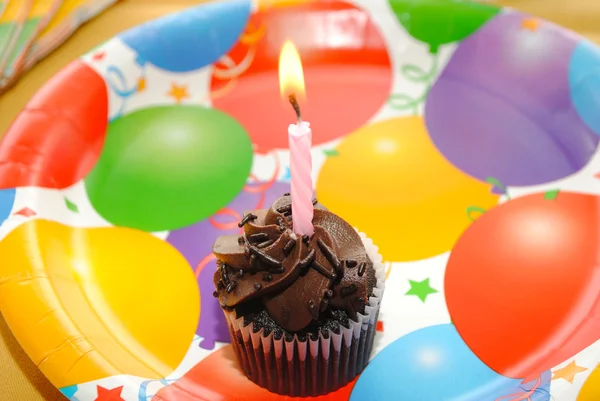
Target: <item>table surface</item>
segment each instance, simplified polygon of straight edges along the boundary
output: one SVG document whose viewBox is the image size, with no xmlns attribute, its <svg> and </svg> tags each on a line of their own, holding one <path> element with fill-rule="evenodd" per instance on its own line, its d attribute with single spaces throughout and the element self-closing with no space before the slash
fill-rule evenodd
<svg viewBox="0 0 600 401">
<path fill-rule="evenodd" d="M 61 68 L 98 44 L 110 38 L 119 32 L 150 19 L 197 4 L 203 0 L 122 0 L 77 31 L 67 42 L 25 74 L 15 86 L 0 97 L 0 138 L 7 129 L 14 118 L 36 91 Z M 65 399 L 44 377 L 23 351 L 0 316 L 0 371 L 2 375 L 0 382 L 0 398 L 5 401 L 56 401 Z M 510 6 L 557 23 L 580 33 L 600 44 L 600 1 L 594 0 L 499 0 L 500 4 Z"/>
</svg>

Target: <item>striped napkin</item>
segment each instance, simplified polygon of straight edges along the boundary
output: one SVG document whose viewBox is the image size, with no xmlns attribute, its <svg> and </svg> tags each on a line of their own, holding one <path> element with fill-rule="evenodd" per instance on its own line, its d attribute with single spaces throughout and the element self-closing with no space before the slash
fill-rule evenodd
<svg viewBox="0 0 600 401">
<path fill-rule="evenodd" d="M 80 25 L 94 17 L 117 0 L 0 0 L 0 94 L 12 85 L 20 75 L 66 40 Z"/>
</svg>

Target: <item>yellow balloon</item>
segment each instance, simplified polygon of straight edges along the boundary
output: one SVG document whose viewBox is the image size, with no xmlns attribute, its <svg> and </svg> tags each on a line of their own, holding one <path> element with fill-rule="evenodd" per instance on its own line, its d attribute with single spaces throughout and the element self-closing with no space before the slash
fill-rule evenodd
<svg viewBox="0 0 600 401">
<path fill-rule="evenodd" d="M 598 401 L 600 398 L 600 364 L 595 369 L 590 375 L 587 379 L 582 388 L 577 398 L 577 401 Z"/>
<path fill-rule="evenodd" d="M 200 315 L 200 296 L 194 274 L 184 257 L 172 246 L 147 233 L 128 228 L 75 228 L 44 220 L 32 220 L 16 228 L 0 244 L 0 309 L 14 334 L 30 357 L 55 386 L 62 387 L 120 374 L 128 374 L 158 380 L 170 374 L 179 365 L 191 344 Z"/>
<path fill-rule="evenodd" d="M 497 204 L 498 196 L 491 193 L 491 185 L 479 181 L 463 173 L 444 158 L 431 142 L 422 118 L 415 116 L 388 120 L 361 128 L 344 139 L 337 148 L 339 155 L 327 158 L 317 180 L 316 191 L 319 201 L 372 238 L 386 261 L 412 261 L 428 258 L 450 250 L 457 239 L 471 222 L 465 210 L 471 205 L 487 209 Z"/>
</svg>

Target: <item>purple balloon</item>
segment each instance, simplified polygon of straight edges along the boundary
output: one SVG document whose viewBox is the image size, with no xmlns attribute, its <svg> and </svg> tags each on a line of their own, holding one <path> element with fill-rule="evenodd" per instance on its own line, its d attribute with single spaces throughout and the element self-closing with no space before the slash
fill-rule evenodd
<svg viewBox="0 0 600 401">
<path fill-rule="evenodd" d="M 230 337 L 224 316 L 217 299 L 213 297 L 214 288 L 213 277 L 216 267 L 214 259 L 209 261 L 203 267 L 198 265 L 212 255 L 212 246 L 217 236 L 238 234 L 241 230 L 237 226 L 238 221 L 232 214 L 222 213 L 216 213 L 211 219 L 207 219 L 188 227 L 173 231 L 169 234 L 167 241 L 179 250 L 194 269 L 200 268 L 197 275 L 201 298 L 201 307 L 200 320 L 195 334 L 203 338 L 199 347 L 209 350 L 214 349 L 215 341 L 222 342 L 230 342 Z M 290 191 L 289 183 L 275 182 L 262 193 L 243 190 L 224 210 L 234 211 L 241 216 L 244 211 L 257 209 L 264 193 L 264 199 L 260 208 L 268 207 L 276 199 L 285 193 Z M 250 184 L 250 187 L 255 188 L 268 185 L 264 183 Z M 219 223 L 228 225 L 232 228 L 218 228 Z"/>
<path fill-rule="evenodd" d="M 579 38 L 549 23 L 536 20 L 523 13 L 508 11 L 497 16 L 460 44 L 447 66 L 433 86 L 426 101 L 425 112 L 426 125 L 434 143 L 445 157 L 463 171 L 481 180 L 492 177 L 506 185 L 523 186 L 547 183 L 570 175 L 580 170 L 589 162 L 597 147 L 599 138 L 581 119 L 575 109 L 570 97 L 568 76 L 569 62 Z"/>
</svg>

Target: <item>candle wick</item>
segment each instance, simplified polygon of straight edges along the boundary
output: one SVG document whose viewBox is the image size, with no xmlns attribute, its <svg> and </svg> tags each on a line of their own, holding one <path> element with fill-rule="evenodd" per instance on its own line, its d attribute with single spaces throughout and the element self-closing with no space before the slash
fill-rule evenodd
<svg viewBox="0 0 600 401">
<path fill-rule="evenodd" d="M 294 109 L 295 112 L 297 116 L 297 121 L 298 123 L 302 122 L 302 118 L 300 108 L 296 97 L 294 93 L 290 94 L 288 98 L 289 98 L 290 103 Z"/>
</svg>

